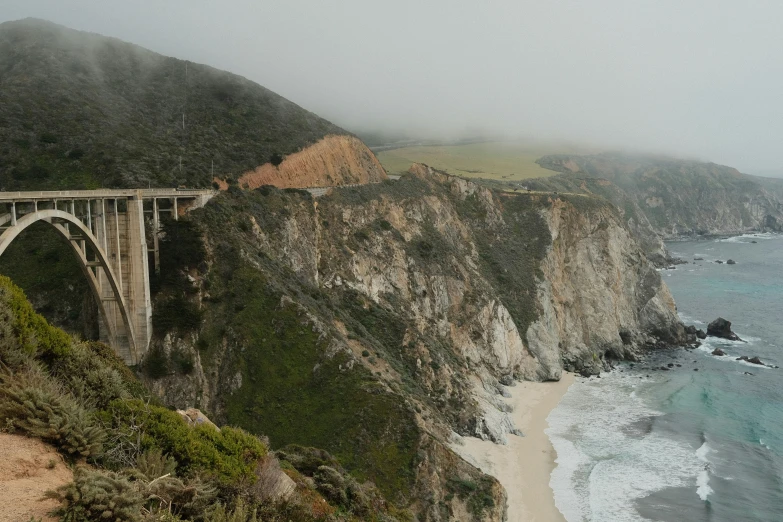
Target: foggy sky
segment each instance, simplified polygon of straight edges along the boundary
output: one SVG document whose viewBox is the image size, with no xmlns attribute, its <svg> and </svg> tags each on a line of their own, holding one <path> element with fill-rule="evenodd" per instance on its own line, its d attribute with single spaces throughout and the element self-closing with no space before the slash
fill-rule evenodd
<svg viewBox="0 0 783 522">
<path fill-rule="evenodd" d="M 0 22 L 31 16 L 133 42 L 157 52 L 237 72 L 350 130 L 385 129 L 435 137 L 457 137 L 481 132 L 548 139 L 564 139 L 609 147 L 622 147 L 691 156 L 734 166 L 749 173 L 783 168 L 783 3 L 779 0 L 521 0 L 485 1 L 435 0 L 274 0 L 0 0 Z"/>
</svg>

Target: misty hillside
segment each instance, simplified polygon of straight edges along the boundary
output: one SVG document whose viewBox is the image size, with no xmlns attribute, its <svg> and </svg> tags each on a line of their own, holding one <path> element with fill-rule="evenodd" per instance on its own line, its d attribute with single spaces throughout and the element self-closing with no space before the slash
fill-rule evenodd
<svg viewBox="0 0 783 522">
<path fill-rule="evenodd" d="M 213 167 L 216 177 L 234 177 L 278 157 L 295 152 L 329 134 L 343 134 L 347 132 L 261 86 L 239 76 L 209 67 L 167 57 L 119 40 L 70 29 L 41 20 L 28 19 L 0 24 L 0 190 L 74 188 L 169 186 L 209 186 Z"/>
<path fill-rule="evenodd" d="M 541 166 L 562 173 L 558 176 L 526 182 L 528 188 L 569 192 L 585 192 L 602 196 L 614 203 L 627 218 L 629 226 L 643 243 L 649 242 L 655 248 L 659 237 L 666 239 L 685 235 L 736 234 L 757 230 L 783 231 L 783 180 L 745 175 L 734 168 L 711 163 L 663 157 L 612 153 L 591 155 L 554 155 L 541 157 L 538 162 Z M 653 231 L 657 237 L 650 237 L 649 231 Z"/>
</svg>

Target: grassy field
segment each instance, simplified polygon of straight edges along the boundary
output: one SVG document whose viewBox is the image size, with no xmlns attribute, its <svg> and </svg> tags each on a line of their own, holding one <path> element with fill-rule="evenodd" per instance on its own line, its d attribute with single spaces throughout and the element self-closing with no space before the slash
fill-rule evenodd
<svg viewBox="0 0 783 522">
<path fill-rule="evenodd" d="M 576 152 L 574 146 L 533 144 L 514 142 L 488 142 L 460 145 L 424 146 L 415 146 L 379 152 L 377 156 L 386 170 L 391 174 L 405 173 L 413 162 L 421 162 L 454 175 L 511 181 L 555 175 L 553 171 L 545 169 L 536 164 L 535 160 L 544 155 L 550 154 Z"/>
</svg>

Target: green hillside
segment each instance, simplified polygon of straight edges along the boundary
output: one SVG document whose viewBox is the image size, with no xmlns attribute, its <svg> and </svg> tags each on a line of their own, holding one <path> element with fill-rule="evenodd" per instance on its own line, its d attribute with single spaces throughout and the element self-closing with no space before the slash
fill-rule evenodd
<svg viewBox="0 0 783 522">
<path fill-rule="evenodd" d="M 293 153 L 329 134 L 348 134 L 343 130 L 261 86 L 242 77 L 203 65 L 167 57 L 119 40 L 70 29 L 41 20 L 27 19 L 0 24 L 0 190 L 118 187 L 177 186 L 210 186 L 213 170 L 217 176 L 234 176 L 271 160 L 272 156 Z"/>
</svg>

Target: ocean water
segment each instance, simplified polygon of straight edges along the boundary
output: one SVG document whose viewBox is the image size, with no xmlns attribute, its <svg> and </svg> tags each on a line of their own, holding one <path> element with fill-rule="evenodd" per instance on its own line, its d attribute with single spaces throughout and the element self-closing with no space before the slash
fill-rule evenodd
<svg viewBox="0 0 783 522">
<path fill-rule="evenodd" d="M 682 321 L 706 330 L 706 323 L 720 316 L 732 321 L 732 328 L 745 342 L 731 342 L 709 337 L 700 348 L 664 350 L 637 364 L 622 363 L 615 371 L 588 379 L 578 378 L 549 417 L 548 434 L 559 456 L 550 480 L 557 506 L 569 522 L 589 521 L 612 522 L 653 520 L 698 522 L 783 521 L 783 241 L 783 236 L 760 234 L 723 239 L 669 243 L 669 250 L 690 263 L 660 273 L 674 295 Z M 763 362 L 782 367 L 773 369 L 735 360 L 739 355 L 758 356 Z M 718 346 L 730 356 L 721 358 L 710 354 Z M 717 264 L 713 261 L 735 259 L 736 265 Z M 674 364 L 670 371 L 655 369 Z"/>
</svg>

